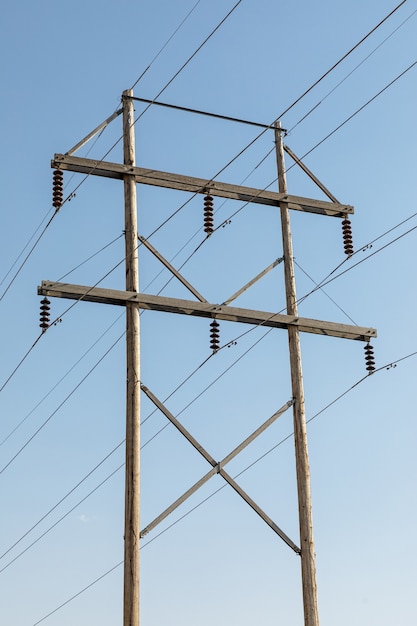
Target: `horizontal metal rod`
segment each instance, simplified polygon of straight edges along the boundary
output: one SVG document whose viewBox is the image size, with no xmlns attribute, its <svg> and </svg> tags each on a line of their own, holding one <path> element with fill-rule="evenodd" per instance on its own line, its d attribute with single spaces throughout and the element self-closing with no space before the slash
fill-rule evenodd
<svg viewBox="0 0 417 626">
<path fill-rule="evenodd" d="M 136 97 L 131 98 L 136 101 L 155 106 L 158 106 L 196 114 L 228 121 L 236 122 L 266 129 L 273 129 L 273 125 L 260 123 L 255 122 L 233 117 L 217 114 L 210 112 L 195 109 L 171 104 L 158 101 Z"/>
</svg>

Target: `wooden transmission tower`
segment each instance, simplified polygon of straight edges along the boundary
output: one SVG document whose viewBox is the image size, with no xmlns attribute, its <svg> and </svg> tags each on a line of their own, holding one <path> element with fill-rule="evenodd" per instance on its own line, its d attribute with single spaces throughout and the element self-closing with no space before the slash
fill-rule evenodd
<svg viewBox="0 0 417 626">
<path fill-rule="evenodd" d="M 332 195 L 283 142 L 283 132 L 278 122 L 274 127 L 278 176 L 278 193 L 204 179 L 135 167 L 133 92 L 127 89 L 122 96 L 123 107 L 66 154 L 56 154 L 52 162 L 52 168 L 124 180 L 126 279 L 125 291 L 44 281 L 38 289 L 39 295 L 73 299 L 126 307 L 126 360 L 127 366 L 126 429 L 125 531 L 124 578 L 124 626 L 139 626 L 139 540 L 163 520 L 215 474 L 219 474 L 300 558 L 305 626 L 319 625 L 309 466 L 300 343 L 299 332 L 304 332 L 368 342 L 377 335 L 374 329 L 298 317 L 290 221 L 290 209 L 346 219 L 354 210 L 351 206 L 342 204 Z M 292 391 L 292 399 L 277 411 L 238 446 L 220 461 L 214 459 L 208 452 L 149 389 L 140 383 L 140 342 L 139 309 L 169 312 L 212 319 L 212 348 L 216 349 L 216 322 L 220 320 L 285 329 L 288 335 Z M 145 239 L 137 234 L 136 184 L 157 186 L 205 195 L 208 208 L 207 226 L 210 231 L 210 197 L 215 196 L 278 207 L 281 218 L 287 314 L 232 307 L 229 303 L 269 270 L 272 266 L 257 276 L 223 304 L 209 302 Z M 298 544 L 289 538 L 223 468 L 291 406 L 293 411 L 300 536 Z M 141 390 L 210 465 L 210 471 L 141 531 L 140 526 L 140 396 Z M 140 293 L 138 281 L 138 240 L 148 248 L 194 296 L 193 301 Z M 121 112 L 123 116 L 124 164 L 74 157 L 73 153 Z M 290 195 L 287 191 L 284 158 L 285 150 L 330 200 L 324 201 Z"/>
</svg>

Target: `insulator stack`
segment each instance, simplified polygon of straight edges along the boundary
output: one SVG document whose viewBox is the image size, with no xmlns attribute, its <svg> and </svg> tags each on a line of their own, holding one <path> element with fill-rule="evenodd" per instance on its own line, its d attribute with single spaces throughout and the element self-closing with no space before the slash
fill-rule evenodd
<svg viewBox="0 0 417 626">
<path fill-rule="evenodd" d="M 364 348 L 365 352 L 366 369 L 370 375 L 371 374 L 375 371 L 375 366 L 374 351 L 373 346 L 369 343 L 367 343 Z"/>
<path fill-rule="evenodd" d="M 342 222 L 343 239 L 344 245 L 344 250 L 346 255 L 350 256 L 354 253 L 353 244 L 351 224 L 350 220 L 346 217 Z"/>
<path fill-rule="evenodd" d="M 214 219 L 213 218 L 213 197 L 209 194 L 204 197 L 204 230 L 207 234 L 207 236 L 211 235 L 213 232 Z"/>
<path fill-rule="evenodd" d="M 42 299 L 40 309 L 40 324 L 39 324 L 42 330 L 42 333 L 46 331 L 50 324 L 50 302 L 46 297 Z"/>
<path fill-rule="evenodd" d="M 57 212 L 60 209 L 63 203 L 63 174 L 62 170 L 56 169 L 53 174 L 53 201 L 52 203 Z"/>
<path fill-rule="evenodd" d="M 219 333 L 219 323 L 215 320 L 213 320 L 210 325 L 210 349 L 212 349 L 216 353 L 219 349 L 220 342 Z"/>
</svg>

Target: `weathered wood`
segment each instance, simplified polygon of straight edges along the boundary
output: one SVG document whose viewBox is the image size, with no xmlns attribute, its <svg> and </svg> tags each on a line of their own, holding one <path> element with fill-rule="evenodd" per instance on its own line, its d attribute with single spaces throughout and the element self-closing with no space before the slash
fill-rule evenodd
<svg viewBox="0 0 417 626">
<path fill-rule="evenodd" d="M 304 626 L 319 626 L 316 573 L 312 513 L 309 464 L 308 453 L 301 353 L 299 333 L 300 328 L 295 325 L 288 325 L 288 335 L 292 390 L 294 402 L 293 408 L 294 436 L 300 533 L 301 563 L 304 616 Z M 298 317 L 297 303 L 290 218 L 287 202 L 282 202 L 280 206 L 284 260 L 285 288 L 288 315 Z M 279 192 L 287 193 L 283 144 L 281 126 L 278 121 L 275 130 L 275 137 Z"/>
<path fill-rule="evenodd" d="M 124 306 L 128 303 L 142 309 L 154 310 L 214 319 L 286 329 L 290 327 L 294 327 L 303 332 L 362 341 L 368 341 L 377 335 L 375 329 L 305 318 L 294 315 L 288 315 L 227 306 L 226 305 L 192 301 L 133 292 L 114 290 L 102 288 L 43 281 L 38 290 L 38 294 L 53 297 L 57 297 Z"/>
<path fill-rule="evenodd" d="M 231 302 L 236 299 L 257 282 L 273 269 L 280 263 L 283 261 L 283 258 L 280 258 L 275 260 L 275 261 L 249 281 L 240 289 L 227 299 L 227 300 L 223 303 L 227 305 Z"/>
<path fill-rule="evenodd" d="M 162 254 L 152 246 L 146 238 L 139 236 L 138 239 L 169 271 L 201 302 L 208 302 L 174 267 L 170 264 L 168 260 L 164 258 Z"/>
<path fill-rule="evenodd" d="M 52 167 L 82 173 L 119 179 L 123 179 L 125 174 L 130 174 L 138 183 L 201 194 L 206 194 L 209 190 L 211 195 L 257 204 L 269 205 L 278 207 L 280 201 L 287 201 L 289 209 L 337 217 L 342 217 L 353 212 L 353 206 L 290 195 L 286 193 L 279 193 L 220 182 L 126 165 L 71 156 L 56 154 L 54 159 L 51 163 Z"/>
<path fill-rule="evenodd" d="M 295 162 L 307 175 L 327 196 L 333 203 L 338 203 L 337 199 L 324 185 L 307 167 L 301 160 L 288 146 L 284 145 L 283 147 L 285 151 Z"/>
<path fill-rule="evenodd" d="M 165 519 L 175 510 L 181 505 L 213 476 L 219 472 L 219 469 L 228 463 L 234 458 L 272 424 L 292 405 L 292 401 L 289 401 L 269 418 L 238 446 L 227 455 L 223 460 L 216 464 L 199 480 L 187 490 L 159 515 L 141 531 L 141 538 L 146 535 Z M 156 406 L 154 399 L 155 398 L 148 388 L 142 385 L 142 389 Z"/>
<path fill-rule="evenodd" d="M 126 463 L 125 486 L 125 532 L 124 555 L 124 626 L 139 626 L 139 584 L 140 490 L 140 343 L 139 312 L 137 307 L 127 301 L 126 306 L 126 356 L 127 372 L 126 395 Z M 138 258 L 136 184 L 134 176 L 127 173 L 124 176 L 126 273 L 126 290 L 130 292 L 139 292 Z M 124 162 L 127 168 L 135 166 L 134 110 L 131 98 L 133 92 L 127 89 L 123 94 L 123 128 Z"/>
<path fill-rule="evenodd" d="M 146 387 L 142 385 L 142 389 L 144 392 L 155 405 L 169 420 L 205 459 L 214 468 L 215 472 L 222 476 L 224 479 L 268 525 L 279 536 L 298 554 L 300 554 L 300 549 L 278 526 L 253 500 L 235 481 L 222 467 L 222 464 L 217 462 L 205 449 L 173 415 L 155 395 Z M 201 486 L 205 477 L 197 483 Z M 211 472 L 207 476 L 211 477 Z M 188 497 L 190 492 L 186 492 Z"/>
<path fill-rule="evenodd" d="M 87 143 L 97 134 L 102 130 L 118 116 L 122 113 L 122 109 L 118 109 L 110 116 L 98 126 L 66 153 L 66 155 L 71 155 L 73 154 Z"/>
</svg>

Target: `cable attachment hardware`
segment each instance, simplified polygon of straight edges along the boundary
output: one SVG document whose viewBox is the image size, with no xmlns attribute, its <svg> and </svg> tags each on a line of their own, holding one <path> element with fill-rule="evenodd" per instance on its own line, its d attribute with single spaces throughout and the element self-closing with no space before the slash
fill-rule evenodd
<svg viewBox="0 0 417 626">
<path fill-rule="evenodd" d="M 214 354 L 215 353 L 219 350 L 220 341 L 219 332 L 219 323 L 214 319 L 210 324 L 210 349 L 212 349 Z"/>
<path fill-rule="evenodd" d="M 60 209 L 63 203 L 63 173 L 61 169 L 56 169 L 53 173 L 53 200 L 52 204 L 56 211 Z"/>
<path fill-rule="evenodd" d="M 50 322 L 50 302 L 46 297 L 41 300 L 40 311 L 40 322 L 39 326 L 41 327 L 42 331 L 43 332 L 44 332 L 49 328 Z"/>
<path fill-rule="evenodd" d="M 342 222 L 343 241 L 344 245 L 344 251 L 346 255 L 350 256 L 354 253 L 353 244 L 351 224 L 350 220 L 346 217 Z"/>
<path fill-rule="evenodd" d="M 209 237 L 213 232 L 214 219 L 213 218 L 213 197 L 208 193 L 204 198 L 204 230 Z"/>
<path fill-rule="evenodd" d="M 367 343 L 364 347 L 365 353 L 366 369 L 368 372 L 368 374 L 372 374 L 375 370 L 375 366 L 374 351 L 373 346 L 369 343 Z"/>
</svg>

